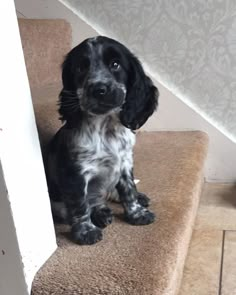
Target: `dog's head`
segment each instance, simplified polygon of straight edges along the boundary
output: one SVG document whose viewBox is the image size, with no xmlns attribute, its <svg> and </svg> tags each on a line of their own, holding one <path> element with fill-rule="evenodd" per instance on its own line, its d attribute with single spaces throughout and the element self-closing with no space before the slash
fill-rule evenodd
<svg viewBox="0 0 236 295">
<path fill-rule="evenodd" d="M 139 61 L 125 46 L 114 40 L 106 37 L 99 36 L 87 39 L 70 51 L 66 57 L 62 67 L 62 72 L 63 88 L 60 94 L 60 106 L 59 111 L 62 120 L 68 121 L 73 120 L 84 112 L 94 116 L 99 115 L 103 115 L 112 112 L 118 112 L 121 123 L 125 126 L 133 130 L 137 129 L 143 125 L 149 117 L 156 109 L 158 101 L 158 90 L 153 84 L 149 77 L 146 76 Z"/>
</svg>

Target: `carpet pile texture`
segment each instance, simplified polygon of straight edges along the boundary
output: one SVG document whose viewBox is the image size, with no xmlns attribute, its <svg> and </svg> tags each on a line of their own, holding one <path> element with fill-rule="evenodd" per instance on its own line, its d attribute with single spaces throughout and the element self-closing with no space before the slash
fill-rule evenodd
<svg viewBox="0 0 236 295">
<path fill-rule="evenodd" d="M 119 205 L 114 205 L 115 219 L 112 225 L 104 230 L 104 240 L 93 246 L 78 246 L 69 240 L 69 227 L 60 225 L 56 226 L 58 248 L 56 252 L 38 273 L 34 281 L 32 295 L 44 294 L 71 295 L 81 294 L 88 295 L 123 295 L 127 294 L 134 295 L 168 295 L 177 294 L 181 279 L 182 273 L 198 205 L 202 182 L 202 168 L 206 153 L 207 137 L 200 132 L 150 132 L 138 134 L 135 152 L 135 176 L 141 181 L 138 185 L 139 190 L 146 193 L 152 200 L 151 209 L 159 216 L 154 224 L 140 227 L 127 224 L 122 220 L 122 210 Z"/>
</svg>

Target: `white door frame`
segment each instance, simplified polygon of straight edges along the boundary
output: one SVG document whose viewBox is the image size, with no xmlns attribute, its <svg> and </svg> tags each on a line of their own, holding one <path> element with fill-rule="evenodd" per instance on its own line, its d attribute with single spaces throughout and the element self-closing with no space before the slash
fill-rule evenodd
<svg viewBox="0 0 236 295">
<path fill-rule="evenodd" d="M 1 47 L 0 45 L 1 67 L 0 116 L 0 295 L 30 295 L 32 281 L 36 272 L 56 249 L 56 242 L 44 169 L 32 103 L 31 96 L 21 43 L 14 2 L 13 0 L 0 1 L 0 9 L 1 13 L 0 24 Z"/>
</svg>

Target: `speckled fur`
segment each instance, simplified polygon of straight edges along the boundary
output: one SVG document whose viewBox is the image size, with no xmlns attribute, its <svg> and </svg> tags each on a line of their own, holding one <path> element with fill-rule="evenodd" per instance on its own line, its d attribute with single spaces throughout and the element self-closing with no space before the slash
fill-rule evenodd
<svg viewBox="0 0 236 295">
<path fill-rule="evenodd" d="M 67 218 L 72 227 L 72 239 L 81 244 L 92 244 L 102 239 L 102 229 L 112 222 L 112 212 L 108 207 L 106 201 L 114 195 L 114 190 L 118 192 L 120 201 L 124 208 L 126 220 L 131 224 L 140 225 L 148 224 L 154 221 L 154 214 L 147 209 L 148 199 L 145 195 L 137 192 L 133 176 L 133 147 L 135 143 L 135 134 L 133 130 L 140 127 L 148 118 L 156 108 L 158 93 L 151 81 L 144 73 L 139 61 L 122 45 L 114 40 L 103 37 L 86 40 L 68 54 L 63 65 L 63 88 L 60 95 L 60 106 L 59 110 L 62 119 L 65 123 L 52 140 L 48 148 L 46 164 L 46 171 L 53 211 L 54 215 L 60 215 Z"/>
</svg>

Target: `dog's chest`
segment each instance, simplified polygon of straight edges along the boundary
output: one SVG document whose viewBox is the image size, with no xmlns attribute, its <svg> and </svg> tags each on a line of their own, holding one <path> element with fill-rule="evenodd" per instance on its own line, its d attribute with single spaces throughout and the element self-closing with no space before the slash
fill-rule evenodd
<svg viewBox="0 0 236 295">
<path fill-rule="evenodd" d="M 122 170 L 126 168 L 131 169 L 133 164 L 132 155 L 132 151 L 135 140 L 135 135 L 128 129 L 111 119 L 104 122 L 96 122 L 85 131 L 79 139 L 79 151 L 80 149 L 79 158 L 80 164 L 83 170 L 91 175 L 104 178 L 109 176 L 109 178 L 118 178 Z"/>
</svg>

